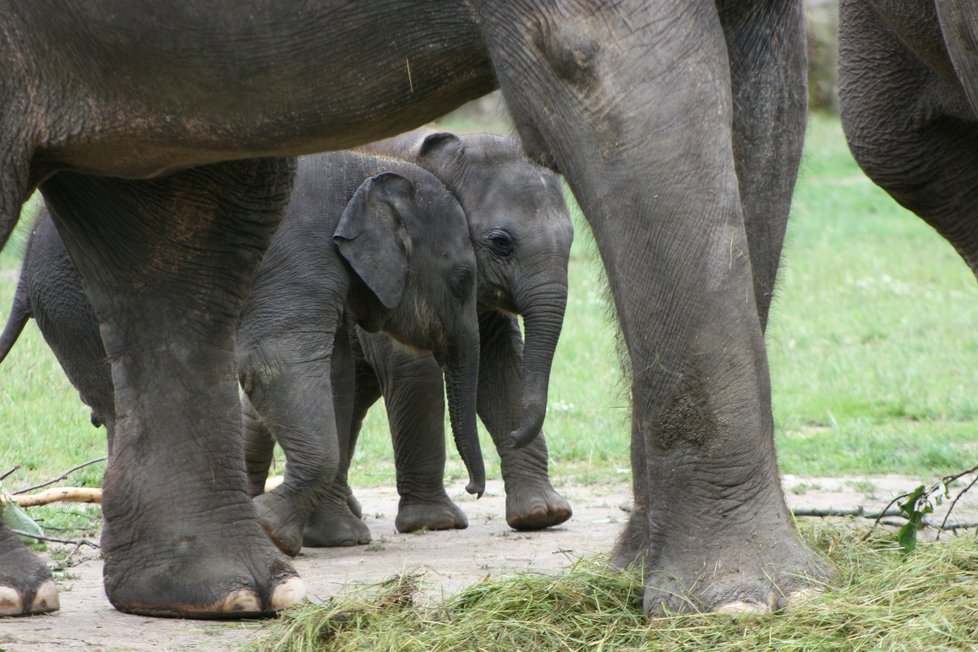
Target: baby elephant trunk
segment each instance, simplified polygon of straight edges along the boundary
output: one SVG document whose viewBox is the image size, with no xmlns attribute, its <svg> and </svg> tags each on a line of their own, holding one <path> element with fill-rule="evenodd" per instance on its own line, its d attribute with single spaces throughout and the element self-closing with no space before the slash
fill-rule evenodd
<svg viewBox="0 0 978 652">
<path fill-rule="evenodd" d="M 479 442 L 476 422 L 477 388 L 479 368 L 479 339 L 478 328 L 467 330 L 465 335 L 455 341 L 449 352 L 449 357 L 445 372 L 446 391 L 448 400 L 450 421 L 456 446 L 468 472 L 469 480 L 466 491 L 481 497 L 485 489 L 485 470 Z"/>
<path fill-rule="evenodd" d="M 531 443 L 542 430 L 546 413 L 550 374 L 556 346 L 561 332 L 566 300 L 566 291 L 558 291 L 545 299 L 537 296 L 518 298 L 523 317 L 525 334 L 525 341 L 523 353 L 523 411 L 520 426 L 511 434 L 515 446 L 520 447 Z"/>
</svg>

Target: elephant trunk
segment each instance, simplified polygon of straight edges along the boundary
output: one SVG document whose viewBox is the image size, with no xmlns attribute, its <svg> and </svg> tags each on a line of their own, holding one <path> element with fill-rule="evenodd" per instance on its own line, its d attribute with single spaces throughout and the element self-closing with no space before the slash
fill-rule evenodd
<svg viewBox="0 0 978 652">
<path fill-rule="evenodd" d="M 523 354 L 523 378 L 522 419 L 518 429 L 511 433 L 515 446 L 520 447 L 529 444 L 541 432 L 546 413 L 549 381 L 554 354 L 561 330 L 566 304 L 566 278 L 563 284 L 557 284 L 563 291 L 552 292 L 553 284 L 546 284 L 552 291 L 531 293 L 526 296 L 517 297 L 517 308 L 523 316 L 525 340 Z"/>
<path fill-rule="evenodd" d="M 445 371 L 446 390 L 449 407 L 449 416 L 455 444 L 470 476 L 466 491 L 481 498 L 485 488 L 485 472 L 476 423 L 478 374 L 479 374 L 479 333 L 476 327 L 454 342 L 449 353 L 449 359 Z"/>
</svg>

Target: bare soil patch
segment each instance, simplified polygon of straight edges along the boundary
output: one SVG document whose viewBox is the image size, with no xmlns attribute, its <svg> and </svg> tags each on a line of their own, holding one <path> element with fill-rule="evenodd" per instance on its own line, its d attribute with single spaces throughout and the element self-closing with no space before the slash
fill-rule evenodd
<svg viewBox="0 0 978 652">
<path fill-rule="evenodd" d="M 425 597 L 435 600 L 488 577 L 503 577 L 522 572 L 559 572 L 579 558 L 609 551 L 625 521 L 631 494 L 630 485 L 625 481 L 616 484 L 564 485 L 557 488 L 572 502 L 574 517 L 560 527 L 529 533 L 514 532 L 505 523 L 502 483 L 490 481 L 483 499 L 473 500 L 459 484 L 452 497 L 469 515 L 469 529 L 401 535 L 393 529 L 398 497 L 393 489 L 358 490 L 374 543 L 353 548 L 307 549 L 294 561 L 313 601 L 323 601 L 354 585 L 376 583 L 397 574 L 420 569 L 424 571 L 422 587 Z M 0 649 L 13 651 L 77 649 L 84 650 L 234 650 L 260 635 L 267 622 L 229 622 L 147 618 L 119 613 L 110 606 L 103 592 L 99 554 L 83 549 L 76 557 L 82 560 L 60 581 L 61 611 L 49 616 L 0 620 Z M 931 482 L 902 476 L 879 476 L 852 478 L 787 478 L 783 481 L 790 506 L 829 509 L 881 509 L 893 496 Z M 978 496 L 967 495 L 955 509 L 954 520 L 978 520 Z M 943 508 L 939 508 L 934 518 L 941 518 Z"/>
</svg>

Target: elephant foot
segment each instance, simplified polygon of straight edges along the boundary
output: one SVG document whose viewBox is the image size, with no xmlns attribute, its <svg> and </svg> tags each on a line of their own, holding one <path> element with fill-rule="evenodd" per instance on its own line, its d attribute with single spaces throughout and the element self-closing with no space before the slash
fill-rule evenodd
<svg viewBox="0 0 978 652">
<path fill-rule="evenodd" d="M 359 519 L 362 518 L 363 513 L 361 504 L 354 494 L 353 494 L 351 489 L 346 499 L 349 510 Z"/>
<path fill-rule="evenodd" d="M 661 527 L 654 537 L 649 537 L 649 528 L 640 524 L 649 521 L 645 512 L 636 512 L 617 544 L 611 559 L 611 566 L 622 568 L 634 563 L 642 563 L 648 572 L 643 602 L 645 613 L 651 617 L 688 612 L 720 612 L 746 614 L 763 614 L 784 608 L 834 577 L 835 570 L 803 542 L 790 522 L 779 523 L 763 518 L 767 523 L 729 522 L 712 534 L 705 534 L 702 528 Z"/>
<path fill-rule="evenodd" d="M 635 504 L 625 528 L 619 536 L 609 558 L 609 566 L 617 570 L 624 570 L 637 563 L 647 564 L 646 555 L 648 551 L 648 513 L 640 506 Z"/>
<path fill-rule="evenodd" d="M 342 492 L 323 500 L 310 516 L 304 530 L 303 545 L 311 547 L 341 547 L 363 545 L 372 541 L 369 529 L 359 516 L 353 513 L 346 499 L 353 495 Z"/>
<path fill-rule="evenodd" d="M 295 556 L 300 552 L 303 541 L 303 530 L 305 523 L 304 511 L 296 509 L 293 501 L 282 495 L 276 490 L 255 497 L 253 501 L 258 515 L 258 520 L 265 532 L 274 544 L 283 552 L 290 556 Z"/>
<path fill-rule="evenodd" d="M 719 556 L 690 554 L 684 559 L 661 565 L 648 574 L 643 601 L 645 613 L 652 617 L 678 612 L 703 611 L 737 614 L 763 614 L 782 609 L 802 599 L 831 578 L 835 573 L 824 561 L 799 542 L 770 542 L 766 545 L 756 546 L 744 541 L 732 541 L 729 549 Z"/>
<path fill-rule="evenodd" d="M 305 587 L 286 557 L 273 547 L 256 522 L 252 520 L 238 520 L 221 531 L 209 531 L 207 538 L 199 532 L 153 540 L 142 537 L 116 545 L 112 534 L 103 530 L 104 574 L 105 590 L 111 604 L 120 611 L 148 616 L 211 619 L 228 619 L 268 617 L 305 599 Z"/>
<path fill-rule="evenodd" d="M 407 496 L 400 497 L 398 513 L 395 520 L 395 526 L 398 532 L 404 533 L 417 531 L 422 529 L 433 530 L 464 529 L 468 527 L 468 520 L 464 513 L 446 494 L 441 497 L 421 500 Z"/>
<path fill-rule="evenodd" d="M 568 520 L 572 515 L 572 510 L 568 501 L 555 491 L 547 480 L 539 484 L 522 483 L 513 489 L 506 487 L 506 520 L 509 526 L 516 530 L 523 531 L 537 530 L 558 525 Z"/>
<path fill-rule="evenodd" d="M 59 609 L 59 596 L 50 572 L 44 562 L 30 552 L 7 528 L 0 524 L 0 616 L 22 616 L 48 613 Z"/>
</svg>

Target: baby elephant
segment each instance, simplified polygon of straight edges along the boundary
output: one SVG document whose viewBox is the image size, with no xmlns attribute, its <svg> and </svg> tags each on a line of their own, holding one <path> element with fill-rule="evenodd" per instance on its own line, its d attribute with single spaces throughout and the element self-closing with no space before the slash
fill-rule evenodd
<svg viewBox="0 0 978 652">
<path fill-rule="evenodd" d="M 284 484 L 254 499 L 261 522 L 273 540 L 286 554 L 298 554 L 308 514 L 320 503 L 347 453 L 345 438 L 351 418 L 350 406 L 334 401 L 332 396 L 352 396 L 355 371 L 349 333 L 354 325 L 366 331 L 384 333 L 409 346 L 430 351 L 444 369 L 453 433 L 470 475 L 469 492 L 482 494 L 485 478 L 476 430 L 476 388 L 479 359 L 479 333 L 476 306 L 476 262 L 464 214 L 456 199 L 433 175 L 418 166 L 364 154 L 342 152 L 299 158 L 293 194 L 281 224 L 267 252 L 241 316 L 237 341 L 238 372 L 248 418 L 258 419 L 280 443 L 288 459 Z M 93 420 L 106 424 L 111 449 L 115 417 L 112 383 L 96 320 L 49 216 L 43 215 L 31 236 L 10 317 L 0 339 L 0 361 L 7 354 L 29 317 L 33 316 L 72 383 L 93 411 Z"/>
<path fill-rule="evenodd" d="M 445 184 L 463 206 L 477 258 L 481 357 L 477 409 L 498 450 L 505 487 L 507 524 L 518 530 L 533 530 L 561 524 L 571 516 L 571 505 L 553 489 L 548 476 L 548 451 L 541 429 L 546 408 L 549 376 L 567 299 L 567 271 L 573 228 L 557 176 L 528 160 L 516 139 L 490 134 L 459 135 L 421 128 L 365 147 L 369 151 L 416 163 L 431 172 Z M 391 428 L 400 502 L 395 523 L 398 530 L 466 528 L 467 518 L 446 493 L 443 482 L 445 455 L 443 416 L 444 390 L 436 363 L 429 355 L 404 348 L 381 334 L 355 333 L 363 355 L 358 362 L 352 443 L 367 408 L 383 395 Z M 348 457 L 329 493 L 310 518 L 305 537 L 305 546 L 353 545 L 370 541 L 370 533 L 359 518 L 360 509 L 346 482 Z M 246 427 L 246 451 L 252 492 L 261 493 L 272 453 L 271 440 L 259 427 Z M 513 446 L 513 434 L 532 441 L 524 447 Z M 523 315 L 525 343 L 516 315 Z"/>
</svg>

